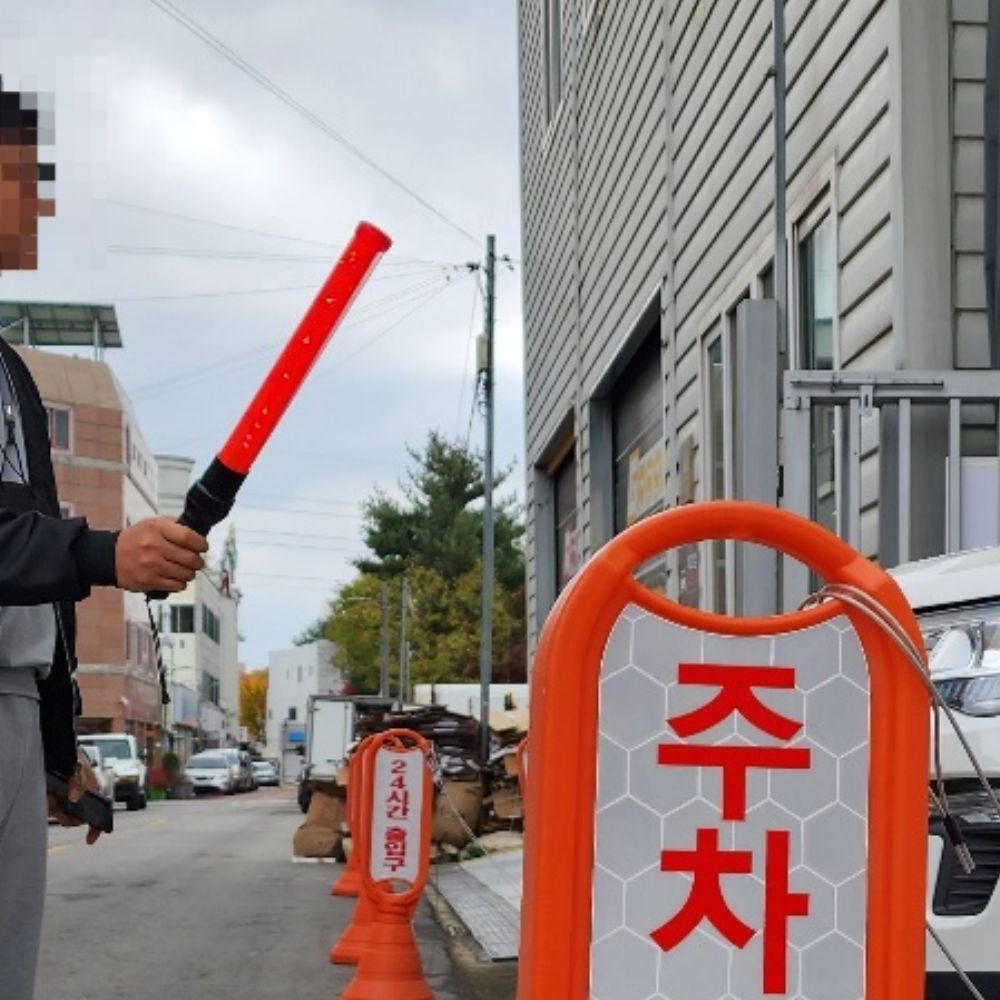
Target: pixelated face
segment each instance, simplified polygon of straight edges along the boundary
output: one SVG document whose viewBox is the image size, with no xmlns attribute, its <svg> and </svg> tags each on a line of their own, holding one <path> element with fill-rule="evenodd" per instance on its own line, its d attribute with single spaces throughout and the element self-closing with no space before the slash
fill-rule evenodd
<svg viewBox="0 0 1000 1000">
<path fill-rule="evenodd" d="M 55 200 L 39 197 L 39 176 L 49 179 L 54 176 L 54 168 L 38 165 L 37 112 L 12 106 L 10 99 L 16 100 L 22 95 L 0 94 L 0 271 L 37 268 L 38 217 L 54 215 Z"/>
<path fill-rule="evenodd" d="M 55 208 L 54 200 L 38 198 L 38 166 L 37 147 L 30 145 L 0 143 L 0 270 L 33 269 L 37 268 L 37 234 L 39 216 L 53 216 Z"/>
</svg>

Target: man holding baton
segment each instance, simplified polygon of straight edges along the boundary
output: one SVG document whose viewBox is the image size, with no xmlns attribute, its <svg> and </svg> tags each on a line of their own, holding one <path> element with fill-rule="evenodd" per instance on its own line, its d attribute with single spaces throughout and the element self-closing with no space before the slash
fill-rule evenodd
<svg viewBox="0 0 1000 1000">
<path fill-rule="evenodd" d="M 65 814 L 51 796 L 46 806 L 46 771 L 68 783 L 68 798 L 74 803 L 97 782 L 77 747 L 73 721 L 81 706 L 75 679 L 75 604 L 97 586 L 114 586 L 138 592 L 182 590 L 202 566 L 207 543 L 201 534 L 168 518 L 149 518 L 118 532 L 91 529 L 84 518 L 61 519 L 52 466 L 46 413 L 31 375 L 18 354 L 0 336 L 0 1000 L 32 1000 L 44 898 L 47 845 L 46 811 L 64 826 L 79 825 L 80 821 Z M 19 93 L 0 91 L 0 269 L 35 268 L 37 217 L 52 214 L 52 203 L 38 199 L 39 165 L 37 155 L 38 114 Z M 86 841 L 94 844 L 100 832 L 91 828 Z"/>
</svg>

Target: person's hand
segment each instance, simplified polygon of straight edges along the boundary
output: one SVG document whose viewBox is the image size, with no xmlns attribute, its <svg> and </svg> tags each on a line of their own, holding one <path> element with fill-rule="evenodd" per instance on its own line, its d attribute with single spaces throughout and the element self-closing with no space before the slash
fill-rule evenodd
<svg viewBox="0 0 1000 1000">
<path fill-rule="evenodd" d="M 78 802 L 86 790 L 99 791 L 99 784 L 83 749 L 78 749 L 77 770 L 68 783 L 68 797 L 71 802 Z M 48 813 L 60 826 L 73 827 L 82 825 L 82 821 L 61 811 L 56 795 L 48 793 Z M 86 834 L 86 844 L 93 845 L 101 835 L 101 831 L 91 826 Z"/>
<path fill-rule="evenodd" d="M 180 592 L 204 565 L 202 555 L 209 546 L 203 536 L 167 517 L 156 517 L 143 520 L 125 529 L 119 534 L 115 551 L 116 575 L 119 588 L 137 592 L 163 591 L 168 592 Z"/>
</svg>

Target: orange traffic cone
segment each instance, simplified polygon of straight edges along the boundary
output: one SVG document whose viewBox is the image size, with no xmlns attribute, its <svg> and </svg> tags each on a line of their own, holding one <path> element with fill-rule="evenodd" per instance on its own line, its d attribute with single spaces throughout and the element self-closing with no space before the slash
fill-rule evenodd
<svg viewBox="0 0 1000 1000">
<path fill-rule="evenodd" d="M 375 907 L 370 897 L 362 891 L 358 897 L 358 902 L 350 923 L 339 939 L 330 947 L 329 958 L 331 964 L 357 964 L 363 951 L 369 946 L 370 931 L 374 921 Z"/>
<path fill-rule="evenodd" d="M 424 977 L 411 923 L 412 906 L 391 906 L 375 909 L 373 920 L 367 931 L 368 943 L 360 958 L 355 977 L 342 994 L 342 1000 L 436 1000 Z"/>
<path fill-rule="evenodd" d="M 359 853 L 355 848 L 348 858 L 346 866 L 338 880 L 334 882 L 331 888 L 331 894 L 336 896 L 357 897 L 361 890 L 361 883 Z"/>
</svg>

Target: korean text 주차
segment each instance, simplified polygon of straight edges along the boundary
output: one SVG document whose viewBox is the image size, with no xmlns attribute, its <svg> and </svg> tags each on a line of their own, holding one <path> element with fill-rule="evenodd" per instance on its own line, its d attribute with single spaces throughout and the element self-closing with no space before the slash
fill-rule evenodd
<svg viewBox="0 0 1000 1000">
<path fill-rule="evenodd" d="M 705 921 L 734 946 L 742 950 L 760 930 L 763 940 L 762 991 L 770 995 L 787 995 L 788 921 L 809 914 L 809 894 L 790 891 L 791 832 L 783 829 L 767 829 L 762 852 L 763 862 L 750 850 L 720 849 L 718 827 L 699 827 L 694 844 L 661 851 L 660 871 L 690 874 L 690 892 L 681 909 L 649 935 L 664 952 L 674 949 Z M 764 736 L 786 744 L 800 732 L 803 722 L 782 715 L 760 701 L 756 689 L 789 690 L 796 688 L 794 667 L 681 663 L 678 672 L 678 684 L 716 687 L 717 693 L 698 709 L 666 719 L 674 733 L 684 742 L 658 745 L 658 764 L 669 767 L 718 767 L 722 773 L 722 821 L 746 822 L 747 772 L 751 769 L 810 769 L 811 749 L 776 745 L 722 746 L 685 741 L 701 735 L 733 715 L 738 715 Z M 722 882 L 723 876 L 750 876 L 756 871 L 764 881 L 764 902 L 759 927 L 755 928 L 736 915 L 727 904 Z"/>
</svg>

